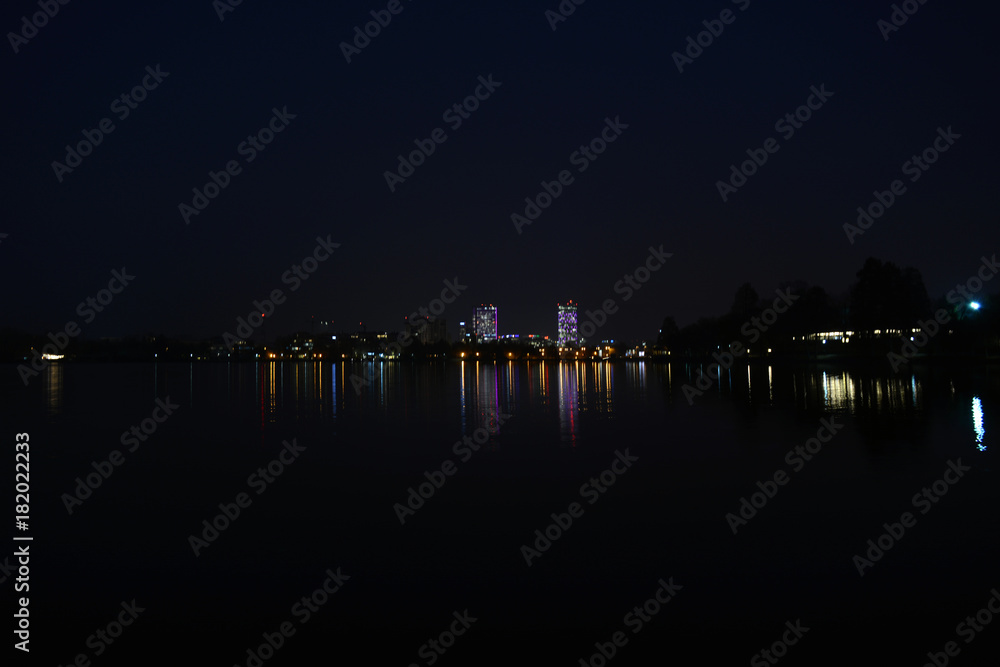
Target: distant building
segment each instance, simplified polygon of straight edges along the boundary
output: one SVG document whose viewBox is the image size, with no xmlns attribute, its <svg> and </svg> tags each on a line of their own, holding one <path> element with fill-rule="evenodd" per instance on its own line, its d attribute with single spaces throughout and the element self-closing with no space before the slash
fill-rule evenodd
<svg viewBox="0 0 1000 667">
<path fill-rule="evenodd" d="M 459 342 L 464 343 L 470 342 L 471 338 L 471 332 L 467 331 L 466 321 L 459 321 Z"/>
<path fill-rule="evenodd" d="M 525 342 L 530 346 L 534 348 L 540 349 L 552 344 L 548 336 L 544 336 L 539 334 L 529 334 L 521 338 L 521 342 Z"/>
<path fill-rule="evenodd" d="M 523 347 L 529 347 L 539 349 L 552 345 L 554 341 L 550 341 L 549 337 L 538 334 L 506 334 L 497 337 L 499 341 L 506 343 L 514 344 Z"/>
<path fill-rule="evenodd" d="M 431 344 L 441 342 L 449 342 L 447 332 L 446 319 L 437 317 L 432 320 L 426 320 L 422 319 L 415 325 L 409 322 L 407 324 L 407 332 L 416 340 L 425 344 Z"/>
<path fill-rule="evenodd" d="M 258 356 L 253 344 L 244 339 L 240 339 L 228 347 L 223 343 L 217 343 L 210 345 L 209 358 L 220 360 L 245 359 L 252 359 Z"/>
<path fill-rule="evenodd" d="M 286 348 L 285 352 L 293 358 L 301 358 L 299 359 L 309 358 L 313 353 L 314 343 L 311 337 L 306 336 L 302 334 L 296 334 Z"/>
<path fill-rule="evenodd" d="M 390 342 L 397 340 L 397 332 L 379 331 L 370 331 L 365 330 L 346 334 L 340 334 L 339 339 L 345 346 L 349 346 L 351 358 L 388 358 L 394 356 L 394 348 L 388 348 Z"/>
<path fill-rule="evenodd" d="M 557 341 L 559 346 L 574 346 L 579 344 L 578 321 L 578 306 L 570 300 L 566 305 L 558 304 L 557 319 Z"/>
<path fill-rule="evenodd" d="M 498 333 L 498 325 L 497 308 L 492 305 L 481 305 L 475 309 L 474 316 L 474 331 L 476 342 L 496 342 Z"/>
</svg>

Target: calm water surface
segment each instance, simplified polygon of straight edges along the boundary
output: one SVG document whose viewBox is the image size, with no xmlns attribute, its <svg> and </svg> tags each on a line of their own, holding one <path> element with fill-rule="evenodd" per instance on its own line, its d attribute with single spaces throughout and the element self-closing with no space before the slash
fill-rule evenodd
<svg viewBox="0 0 1000 667">
<path fill-rule="evenodd" d="M 430 664 L 419 648 L 465 610 L 478 620 L 440 657 L 440 664 L 579 664 L 619 630 L 629 639 L 608 664 L 740 663 L 781 638 L 786 620 L 811 628 L 781 664 L 921 664 L 948 641 L 960 641 L 962 664 L 988 664 L 1000 637 L 1000 621 L 967 645 L 955 634 L 956 623 L 983 608 L 1000 580 L 995 460 L 1000 412 L 1000 374 L 983 369 L 914 369 L 912 373 L 816 366 L 737 366 L 690 404 L 683 390 L 694 369 L 683 364 L 449 363 L 434 364 L 268 363 L 264 364 L 55 365 L 25 388 L 11 365 L 3 368 L 3 437 L 29 431 L 32 445 L 32 609 L 36 658 L 67 665 L 81 651 L 102 664 L 134 664 L 154 654 L 189 660 L 196 644 L 199 664 L 246 665 L 248 649 L 289 620 L 297 631 L 267 664 L 311 664 L 313 654 L 338 663 L 353 644 L 374 664 Z M 86 639 L 132 598 L 147 611 L 98 657 Z M 908 510 L 917 522 L 861 577 L 853 560 Z M 242 492 L 252 501 L 197 557 L 188 540 Z M 305 622 L 291 610 L 338 566 L 351 579 Z M 125 461 L 69 514 L 66 495 L 116 448 Z M 735 534 L 727 517 L 779 471 L 789 478 Z M 575 501 L 583 513 L 527 565 L 522 549 Z M 638 630 L 624 618 L 669 579 L 683 588 Z M 130 453 L 121 435 L 151 416 L 159 398 L 180 406 Z M 957 461 L 970 469 L 921 513 L 912 500 Z M 399 514 L 409 495 L 444 465 L 452 474 L 401 524 Z M 785 457 L 816 434 L 823 420 L 843 427 L 808 460 Z M 293 441 L 305 449 L 266 484 L 253 477 Z M 621 474 L 603 473 L 619 458 L 617 452 L 635 459 Z"/>
</svg>

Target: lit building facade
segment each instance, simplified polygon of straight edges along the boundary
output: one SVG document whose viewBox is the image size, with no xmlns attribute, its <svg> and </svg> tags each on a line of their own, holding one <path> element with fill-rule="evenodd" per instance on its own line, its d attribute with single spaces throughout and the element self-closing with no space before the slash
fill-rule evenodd
<svg viewBox="0 0 1000 667">
<path fill-rule="evenodd" d="M 496 342 L 498 333 L 498 325 L 497 308 L 492 305 L 481 305 L 475 309 L 474 318 L 474 333 L 477 342 Z"/>
<path fill-rule="evenodd" d="M 559 346 L 574 346 L 579 343 L 578 322 L 578 306 L 570 300 L 566 305 L 558 304 L 557 321 L 557 332 L 558 330 L 557 342 Z"/>
</svg>

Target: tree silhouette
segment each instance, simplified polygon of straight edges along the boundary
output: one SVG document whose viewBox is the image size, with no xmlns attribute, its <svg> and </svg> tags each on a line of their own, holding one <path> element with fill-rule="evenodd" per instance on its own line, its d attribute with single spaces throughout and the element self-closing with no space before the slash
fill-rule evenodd
<svg viewBox="0 0 1000 667">
<path fill-rule="evenodd" d="M 760 297 L 749 282 L 745 282 L 737 289 L 730 312 L 738 321 L 743 322 L 759 312 L 758 304 L 759 306 Z"/>
<path fill-rule="evenodd" d="M 850 311 L 852 328 L 862 331 L 891 328 L 901 329 L 910 327 L 921 317 L 928 314 L 930 302 L 920 271 L 910 267 L 902 270 L 891 262 L 884 263 L 874 258 L 869 258 L 857 275 L 858 280 L 851 290 Z"/>
<path fill-rule="evenodd" d="M 679 329 L 673 317 L 665 317 L 662 323 L 657 338 L 657 346 L 670 348 L 677 344 L 678 340 Z"/>
</svg>

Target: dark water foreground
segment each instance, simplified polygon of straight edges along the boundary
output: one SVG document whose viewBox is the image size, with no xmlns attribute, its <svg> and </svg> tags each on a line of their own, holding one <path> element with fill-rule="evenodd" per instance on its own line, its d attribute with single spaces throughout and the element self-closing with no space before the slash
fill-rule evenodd
<svg viewBox="0 0 1000 667">
<path fill-rule="evenodd" d="M 15 433 L 31 434 L 31 662 L 69 665 L 81 653 L 94 664 L 259 664 L 247 654 L 270 638 L 281 646 L 261 664 L 509 664 L 602 665 L 595 642 L 614 655 L 606 664 L 770 664 L 760 650 L 782 664 L 922 664 L 953 640 L 958 665 L 995 665 L 1000 619 L 974 627 L 959 623 L 985 608 L 1000 580 L 995 437 L 1000 421 L 1000 376 L 984 370 L 847 371 L 831 367 L 736 367 L 690 406 L 681 388 L 691 375 L 684 365 L 499 364 L 287 364 L 56 365 L 25 389 L 12 365 L 2 369 L 2 424 L 12 476 Z M 94 490 L 73 490 L 96 468 L 111 472 Z M 0 584 L 8 615 L 15 609 L 14 575 Z M 12 506 L 4 556 L 14 552 Z"/>
</svg>

